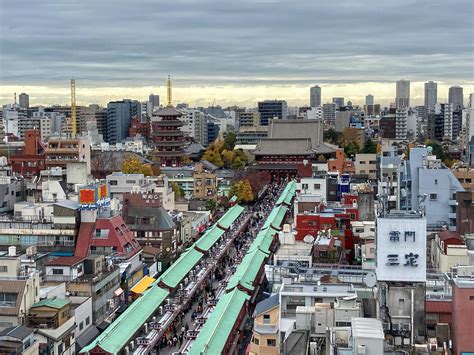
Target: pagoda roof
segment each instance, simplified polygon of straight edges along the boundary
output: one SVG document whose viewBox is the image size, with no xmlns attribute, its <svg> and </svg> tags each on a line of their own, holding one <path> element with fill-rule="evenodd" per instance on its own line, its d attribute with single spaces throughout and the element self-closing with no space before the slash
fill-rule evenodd
<svg viewBox="0 0 474 355">
<path fill-rule="evenodd" d="M 168 116 L 174 116 L 178 117 L 183 115 L 182 112 L 179 111 L 172 106 L 167 106 L 163 108 L 159 110 L 158 110 L 156 114 L 161 117 Z"/>
</svg>

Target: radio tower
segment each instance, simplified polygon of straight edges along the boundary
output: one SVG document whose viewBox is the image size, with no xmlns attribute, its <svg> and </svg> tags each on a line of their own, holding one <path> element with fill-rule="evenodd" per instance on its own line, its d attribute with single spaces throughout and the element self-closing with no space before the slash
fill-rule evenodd
<svg viewBox="0 0 474 355">
<path fill-rule="evenodd" d="M 75 79 L 71 79 L 70 81 L 71 93 L 71 111 L 72 137 L 75 138 L 76 136 L 77 129 L 76 122 L 76 88 Z"/>
</svg>

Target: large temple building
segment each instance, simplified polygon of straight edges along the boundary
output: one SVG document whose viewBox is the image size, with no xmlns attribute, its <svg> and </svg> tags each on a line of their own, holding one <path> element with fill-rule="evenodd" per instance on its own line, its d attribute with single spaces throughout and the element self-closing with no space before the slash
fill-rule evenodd
<svg viewBox="0 0 474 355">
<path fill-rule="evenodd" d="M 152 137 L 156 150 L 154 154 L 160 161 L 160 166 L 165 167 L 177 167 L 181 165 L 181 157 L 185 155 L 184 150 L 186 141 L 183 134 L 180 129 L 183 124 L 179 118 L 183 114 L 173 107 L 171 99 L 171 81 L 168 77 L 168 105 L 157 112 L 158 120 L 152 122 Z"/>
<path fill-rule="evenodd" d="M 297 164 L 301 164 L 305 161 L 310 162 L 318 160 L 321 155 L 326 159 L 334 156 L 335 152 L 335 147 L 323 142 L 323 126 L 321 121 L 314 120 L 272 119 L 268 127 L 268 138 L 263 138 L 258 141 L 256 148 L 253 152 L 257 163 L 255 167 L 257 170 L 270 172 L 273 179 L 291 178 L 296 176 L 297 172 Z"/>
</svg>

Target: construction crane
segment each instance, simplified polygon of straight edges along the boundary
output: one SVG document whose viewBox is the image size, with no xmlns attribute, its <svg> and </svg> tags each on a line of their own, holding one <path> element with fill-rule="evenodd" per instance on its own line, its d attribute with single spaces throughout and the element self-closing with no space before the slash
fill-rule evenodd
<svg viewBox="0 0 474 355">
<path fill-rule="evenodd" d="M 76 137 L 77 130 L 76 121 L 76 88 L 75 79 L 71 79 L 70 81 L 71 95 L 71 121 L 72 131 L 71 129 L 72 138 Z"/>
</svg>

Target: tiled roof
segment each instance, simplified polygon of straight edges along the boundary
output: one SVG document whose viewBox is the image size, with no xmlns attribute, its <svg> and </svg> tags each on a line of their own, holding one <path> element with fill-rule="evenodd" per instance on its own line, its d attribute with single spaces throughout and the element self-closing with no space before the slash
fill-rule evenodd
<svg viewBox="0 0 474 355">
<path fill-rule="evenodd" d="M 207 230 L 199 240 L 195 243 L 195 247 L 196 247 L 203 251 L 208 251 L 220 238 L 225 232 L 225 231 L 219 228 L 215 225 L 211 228 L 211 229 Z"/>
<path fill-rule="evenodd" d="M 232 292 L 227 293 L 221 297 L 218 303 L 201 330 L 197 338 L 193 343 L 188 355 L 208 355 L 221 354 L 237 319 L 246 301 L 251 297 L 235 288 Z"/>
<path fill-rule="evenodd" d="M 229 228 L 232 223 L 241 215 L 245 208 L 239 205 L 235 205 L 227 211 L 223 217 L 221 217 L 217 223 L 219 226 L 225 229 Z"/>
<path fill-rule="evenodd" d="M 123 347 L 128 343 L 130 338 L 138 331 L 153 313 L 154 313 L 169 294 L 169 292 L 155 285 L 146 291 L 143 296 L 134 301 L 125 311 L 90 344 L 81 350 L 81 353 L 88 352 L 97 347 L 111 354 L 118 354 Z"/>
<path fill-rule="evenodd" d="M 48 298 L 40 301 L 32 305 L 31 308 L 46 307 L 58 309 L 60 309 L 69 304 L 69 301 L 61 298 L 53 297 L 55 298 Z"/>
<path fill-rule="evenodd" d="M 261 139 L 258 141 L 256 149 L 252 151 L 252 154 L 257 155 L 310 155 L 314 153 L 311 146 L 311 138 L 267 138 L 265 139 Z"/>
<path fill-rule="evenodd" d="M 274 308 L 279 305 L 279 293 L 276 293 L 265 299 L 256 304 L 256 306 L 254 312 L 254 317 L 267 311 Z"/>
<path fill-rule="evenodd" d="M 426 310 L 425 308 L 426 313 L 446 313 L 450 314 L 452 311 L 452 302 L 450 301 L 426 301 L 425 306 Z"/>
<path fill-rule="evenodd" d="M 173 107 L 167 106 L 157 111 L 156 115 L 161 117 L 168 116 L 174 116 L 178 117 L 184 115 L 179 111 L 177 110 Z"/>
<path fill-rule="evenodd" d="M 231 290 L 236 287 L 240 284 L 248 290 L 251 291 L 254 289 L 253 285 L 260 269 L 265 260 L 269 255 L 257 249 L 252 252 L 247 253 L 237 268 L 236 272 L 234 274 L 230 279 L 228 283 L 227 290 Z"/>
<path fill-rule="evenodd" d="M 73 266 L 77 264 L 78 264 L 84 260 L 84 257 L 80 256 L 64 256 L 66 257 L 61 257 L 54 259 L 50 260 L 47 264 L 49 266 Z"/>
<path fill-rule="evenodd" d="M 199 263 L 203 256 L 203 254 L 195 249 L 191 248 L 182 254 L 164 273 L 159 280 L 167 286 L 171 288 L 175 288 L 194 266 Z"/>
<path fill-rule="evenodd" d="M 23 325 L 20 325 L 16 326 L 7 328 L 0 332 L 0 338 L 5 336 L 11 337 L 22 340 L 26 338 L 36 331 L 32 328 L 27 327 Z"/>
<path fill-rule="evenodd" d="M 26 281 L 10 280 L 0 280 L 0 289 L 3 292 L 16 294 L 17 296 L 15 307 L 0 307 L 0 315 L 4 316 L 11 315 L 18 315 L 19 309 L 23 295 L 26 284 Z"/>
</svg>

